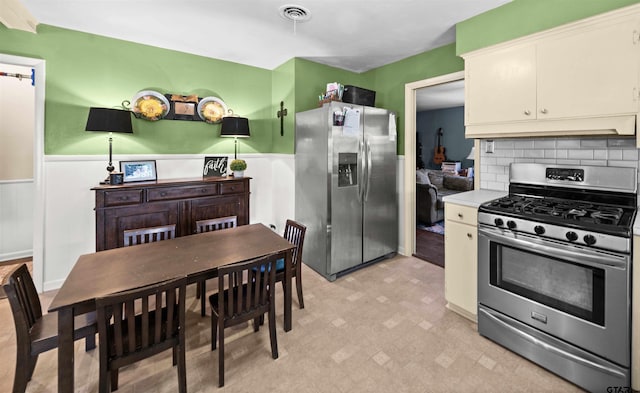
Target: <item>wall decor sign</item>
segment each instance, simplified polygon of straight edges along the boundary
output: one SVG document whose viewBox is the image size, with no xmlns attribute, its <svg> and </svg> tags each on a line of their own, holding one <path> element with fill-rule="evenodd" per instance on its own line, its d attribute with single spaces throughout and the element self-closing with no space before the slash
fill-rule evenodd
<svg viewBox="0 0 640 393">
<path fill-rule="evenodd" d="M 120 161 L 120 170 L 123 174 L 123 180 L 126 184 L 128 182 L 149 181 L 153 181 L 157 180 L 156 161 L 154 160 L 149 160 L 145 161 Z"/>
<path fill-rule="evenodd" d="M 227 115 L 229 111 L 224 101 L 217 97 L 211 96 L 201 98 L 196 95 L 162 94 L 157 91 L 151 90 L 143 90 L 135 94 L 131 102 L 132 106 L 131 109 L 135 117 L 149 121 L 170 120 L 203 121 L 212 124 L 216 124 L 221 122 L 223 117 Z"/>
<path fill-rule="evenodd" d="M 223 177 L 227 175 L 228 158 L 225 156 L 220 156 L 218 157 L 205 157 L 204 162 L 203 173 L 203 177 Z"/>
<path fill-rule="evenodd" d="M 199 120 L 199 119 L 196 113 L 196 107 L 199 100 L 197 95 L 182 96 L 175 94 L 166 94 L 165 96 L 170 101 L 171 105 L 167 118 L 175 120 Z"/>
</svg>

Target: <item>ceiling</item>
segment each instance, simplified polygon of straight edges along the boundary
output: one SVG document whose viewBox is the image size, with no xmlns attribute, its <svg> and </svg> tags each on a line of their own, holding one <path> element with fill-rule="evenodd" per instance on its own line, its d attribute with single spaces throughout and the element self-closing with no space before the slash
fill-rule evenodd
<svg viewBox="0 0 640 393">
<path fill-rule="evenodd" d="M 20 0 L 30 13 L 41 23 L 234 62 L 272 70 L 295 56 L 356 72 L 363 72 L 455 41 L 455 24 L 508 2 L 510 0 L 215 0 Z M 309 13 L 310 20 L 294 23 L 280 15 L 279 7 L 292 4 L 304 7 Z"/>
<path fill-rule="evenodd" d="M 416 92 L 416 112 L 457 107 L 464 105 L 464 80 L 455 81 L 418 89 Z"/>
</svg>

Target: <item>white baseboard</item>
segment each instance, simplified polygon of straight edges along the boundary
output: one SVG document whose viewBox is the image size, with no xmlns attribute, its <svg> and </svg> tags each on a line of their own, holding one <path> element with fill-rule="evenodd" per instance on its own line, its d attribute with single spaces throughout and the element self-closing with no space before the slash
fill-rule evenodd
<svg viewBox="0 0 640 393">
<path fill-rule="evenodd" d="M 25 258 L 34 256 L 33 255 L 33 250 L 22 250 L 20 251 L 0 254 L 0 262 L 8 261 L 11 260 Z"/>
<path fill-rule="evenodd" d="M 57 289 L 61 288 L 62 284 L 64 283 L 65 279 L 63 279 L 59 280 L 45 281 L 43 284 L 43 291 L 57 290 Z"/>
</svg>

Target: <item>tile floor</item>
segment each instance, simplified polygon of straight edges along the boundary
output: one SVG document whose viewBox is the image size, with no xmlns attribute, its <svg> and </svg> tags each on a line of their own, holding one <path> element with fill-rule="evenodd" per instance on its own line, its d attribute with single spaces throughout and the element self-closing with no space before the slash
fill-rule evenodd
<svg viewBox="0 0 640 393">
<path fill-rule="evenodd" d="M 303 270 L 305 309 L 298 309 L 294 291 L 293 330 L 286 334 L 282 329 L 282 291 L 278 285 L 277 312 L 279 359 L 271 360 L 267 325 L 255 334 L 249 324 L 227 330 L 225 388 L 217 388 L 217 352 L 210 352 L 210 318 L 200 318 L 194 287 L 188 300 L 187 353 L 188 392 L 334 392 L 338 393 L 379 392 L 581 392 L 578 388 L 477 334 L 476 325 L 445 308 L 442 268 L 416 258 L 399 256 L 352 273 L 331 283 L 304 265 Z M 121 370 L 119 392 L 176 392 L 177 373 L 171 364 L 171 351 Z M 15 360 L 15 337 L 8 301 L 0 299 L 0 346 L 5 353 L 0 362 L 0 392 L 11 391 Z M 84 353 L 84 342 L 76 344 L 76 392 L 97 392 L 98 350 Z M 57 354 L 55 350 L 41 355 L 27 392 L 55 392 L 57 384 Z M 54 293 L 47 293 L 42 298 L 45 310 Z"/>
</svg>

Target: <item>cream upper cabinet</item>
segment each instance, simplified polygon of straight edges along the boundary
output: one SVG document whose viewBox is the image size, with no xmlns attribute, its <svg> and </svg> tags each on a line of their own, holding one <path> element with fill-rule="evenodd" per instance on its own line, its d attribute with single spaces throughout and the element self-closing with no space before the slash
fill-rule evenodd
<svg viewBox="0 0 640 393">
<path fill-rule="evenodd" d="M 474 124 L 527 120 L 535 117 L 536 107 L 536 54 L 534 44 L 518 47 L 505 49 L 485 55 L 481 55 L 471 58 L 465 62 L 466 124 Z"/>
<path fill-rule="evenodd" d="M 640 5 L 635 5 L 498 45 L 461 55 L 465 60 L 465 120 L 467 137 L 533 136 L 556 135 L 631 135 L 635 133 L 635 120 L 640 107 Z"/>
<path fill-rule="evenodd" d="M 634 114 L 638 112 L 638 79 L 640 72 L 640 47 L 637 36 L 640 29 L 640 22 L 633 20 L 611 26 L 595 27 L 586 31 L 580 30 L 563 37 L 551 37 L 537 44 L 538 61 L 537 66 L 537 115 L 539 119 L 549 118 L 553 119 L 562 118 Z"/>
</svg>

